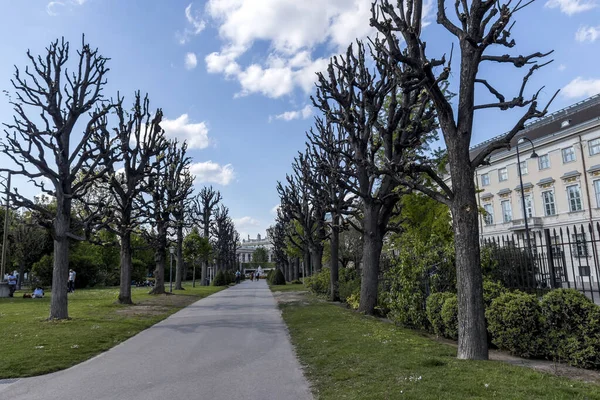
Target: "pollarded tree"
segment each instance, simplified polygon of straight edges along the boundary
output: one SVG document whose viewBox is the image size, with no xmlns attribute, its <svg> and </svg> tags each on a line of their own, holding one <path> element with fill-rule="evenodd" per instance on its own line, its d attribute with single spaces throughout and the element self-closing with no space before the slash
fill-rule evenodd
<svg viewBox="0 0 600 400">
<path fill-rule="evenodd" d="M 5 124 L 6 136 L 1 145 L 2 150 L 15 164 L 17 168 L 0 170 L 27 177 L 45 194 L 56 199 L 56 208 L 50 208 L 26 198 L 15 189 L 10 196 L 12 205 L 38 211 L 49 222 L 54 242 L 54 259 L 50 319 L 68 319 L 67 285 L 70 241 L 84 239 L 72 231 L 72 204 L 84 198 L 92 185 L 107 172 L 105 160 L 113 158 L 102 153 L 102 143 L 110 139 L 104 136 L 105 117 L 115 106 L 112 102 L 105 100 L 102 92 L 106 83 L 107 59 L 83 40 L 72 70 L 67 72 L 66 68 L 70 54 L 69 43 L 62 40 L 51 43 L 47 48 L 45 55 L 36 57 L 27 52 L 31 67 L 26 67 L 24 73 L 16 67 L 12 82 L 17 99 L 11 101 L 15 114 L 13 121 Z M 81 220 L 85 231 L 90 229 L 89 221 Z M 45 187 L 44 180 L 51 182 L 52 190 Z"/>
<path fill-rule="evenodd" d="M 422 144 L 423 137 L 431 133 L 436 123 L 429 100 L 418 86 L 404 84 L 409 77 L 403 74 L 398 74 L 385 49 L 376 46 L 370 50 L 375 68 L 369 69 L 365 46 L 358 40 L 356 53 L 351 45 L 345 54 L 331 60 L 326 74 L 318 73 L 317 91 L 313 99 L 314 105 L 323 112 L 325 118 L 344 134 L 351 150 L 347 152 L 323 142 L 325 152 L 340 153 L 349 167 L 342 170 L 339 182 L 362 202 L 362 223 L 360 228 L 363 234 L 362 277 L 359 310 L 368 314 L 374 314 L 377 303 L 379 274 L 379 263 L 385 234 L 391 228 L 390 219 L 398 210 L 396 206 L 402 194 L 406 191 L 389 172 L 401 170 L 413 160 L 416 151 Z"/>
<path fill-rule="evenodd" d="M 214 222 L 214 215 L 216 207 L 222 199 L 220 192 L 214 190 L 211 185 L 210 187 L 204 187 L 193 201 L 193 212 L 200 221 L 203 235 L 208 240 L 210 240 L 210 236 Z M 204 286 L 208 285 L 208 267 L 209 259 L 203 261 L 201 272 L 201 285 Z"/>
<path fill-rule="evenodd" d="M 236 240 L 234 226 L 229 214 L 229 209 L 223 205 L 216 209 L 214 220 L 215 222 L 213 227 L 214 245 L 213 247 L 217 264 L 217 270 L 225 270 L 227 269 L 231 248 L 230 244 L 234 240 Z"/>
<path fill-rule="evenodd" d="M 478 213 L 474 172 L 493 151 L 509 147 L 516 134 L 523 129 L 528 120 L 544 116 L 549 105 L 540 110 L 538 104 L 539 90 L 530 95 L 526 94 L 527 83 L 534 72 L 546 64 L 538 64 L 538 60 L 551 54 L 538 52 L 523 56 L 488 54 L 495 47 L 512 49 L 516 44 L 510 37 L 515 14 L 533 2 L 491 1 L 454 2 L 452 6 L 456 13 L 453 19 L 446 14 L 446 0 L 437 0 L 437 23 L 447 30 L 453 41 L 458 43 L 460 68 L 457 75 L 460 79 L 455 110 L 444 92 L 445 81 L 451 75 L 452 57 L 435 59 L 427 54 L 426 43 L 421 37 L 423 0 L 409 0 L 396 3 L 384 0 L 373 4 L 371 23 L 384 38 L 375 42 L 375 46 L 387 56 L 382 59 L 397 73 L 405 76 L 405 86 L 420 86 L 434 105 L 446 146 L 451 185 L 446 185 L 442 177 L 427 160 L 416 163 L 402 173 L 401 181 L 418 189 L 449 206 L 451 211 L 454 231 L 457 275 L 459 332 L 458 359 L 488 359 L 488 353 L 484 311 L 479 238 Z M 473 157 L 470 153 L 474 117 L 477 110 L 494 109 L 505 110 L 522 107 L 527 109 L 510 131 L 491 141 Z M 528 68 L 516 95 L 512 99 L 506 97 L 481 73 L 490 69 L 482 67 L 490 62 Z M 410 172 L 418 175 L 425 173 L 439 186 L 441 193 L 404 177 Z M 477 85 L 494 101 L 478 104 L 475 100 Z"/>
<path fill-rule="evenodd" d="M 139 198 L 145 189 L 145 183 L 148 179 L 151 172 L 156 169 L 160 160 L 158 156 L 167 150 L 167 142 L 160 124 L 163 116 L 162 109 L 157 109 L 152 115 L 147 95 L 142 99 L 140 93 L 136 92 L 133 108 L 129 111 L 123 108 L 120 100 L 116 109 L 118 125 L 114 128 L 116 139 L 111 145 L 114 149 L 106 149 L 106 153 L 113 151 L 118 155 L 123 167 L 117 171 L 112 166 L 110 173 L 106 175 L 104 184 L 111 199 L 107 204 L 107 210 L 109 214 L 105 228 L 116 234 L 120 240 L 120 287 L 118 301 L 122 304 L 132 304 L 131 293 L 132 269 L 132 254 L 131 235 L 139 226 L 147 221 L 146 209 L 142 207 Z"/>
<path fill-rule="evenodd" d="M 288 281 L 292 280 L 290 276 L 291 265 L 288 254 L 286 251 L 287 246 L 286 239 L 286 227 L 280 212 L 278 210 L 274 225 L 273 225 L 267 229 L 267 235 L 273 247 L 273 256 L 277 266 L 283 269 L 284 275 Z"/>
</svg>

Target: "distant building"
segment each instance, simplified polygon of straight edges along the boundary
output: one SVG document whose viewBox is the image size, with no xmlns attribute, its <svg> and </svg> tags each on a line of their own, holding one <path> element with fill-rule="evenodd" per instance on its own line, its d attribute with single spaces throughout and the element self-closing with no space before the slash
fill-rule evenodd
<svg viewBox="0 0 600 400">
<path fill-rule="evenodd" d="M 237 249 L 236 253 L 239 263 L 248 263 L 253 261 L 252 258 L 254 252 L 257 248 L 262 247 L 266 249 L 268 254 L 268 262 L 274 262 L 273 253 L 273 247 L 270 240 L 268 236 L 263 239 L 259 233 L 257 236 L 255 239 L 251 239 L 249 234 L 247 239 L 243 239 L 240 247 Z"/>
</svg>

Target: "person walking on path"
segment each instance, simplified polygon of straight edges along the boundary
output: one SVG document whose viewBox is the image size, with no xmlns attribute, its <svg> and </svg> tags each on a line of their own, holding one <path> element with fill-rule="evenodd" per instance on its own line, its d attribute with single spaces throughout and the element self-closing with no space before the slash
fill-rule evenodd
<svg viewBox="0 0 600 400">
<path fill-rule="evenodd" d="M 254 279 L 254 273 L 253 271 L 250 275 L 250 278 L 252 282 Z"/>
<path fill-rule="evenodd" d="M 260 274 L 257 270 L 256 275 L 256 281 L 258 282 L 260 278 Z"/>
<path fill-rule="evenodd" d="M 75 286 L 76 272 L 71 269 L 69 270 L 68 283 L 68 291 L 69 293 L 73 293 L 75 289 Z"/>
<path fill-rule="evenodd" d="M 7 280 L 9 288 L 9 297 L 13 297 L 15 290 L 16 290 L 17 280 L 13 272 L 9 273 Z"/>
</svg>

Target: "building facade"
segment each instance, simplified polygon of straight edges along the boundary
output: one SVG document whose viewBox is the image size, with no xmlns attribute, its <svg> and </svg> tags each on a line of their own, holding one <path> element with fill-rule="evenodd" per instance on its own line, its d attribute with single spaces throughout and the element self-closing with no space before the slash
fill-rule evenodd
<svg viewBox="0 0 600 400">
<path fill-rule="evenodd" d="M 509 150 L 496 151 L 489 157 L 489 165 L 480 166 L 475 173 L 479 189 L 478 200 L 480 207 L 480 229 L 482 240 L 517 234 L 522 237 L 525 232 L 524 214 L 526 212 L 531 241 L 541 238 L 546 229 L 552 232 L 552 241 L 556 240 L 555 233 L 570 227 L 568 241 L 577 244 L 570 249 L 569 257 L 575 256 L 580 264 L 597 265 L 599 260 L 584 260 L 597 256 L 595 240 L 599 239 L 587 227 L 596 225 L 600 220 L 600 94 L 551 114 L 531 124 L 515 136 Z M 588 280 L 598 282 L 597 268 L 587 268 Z M 485 142 L 471 149 L 471 159 L 485 146 Z M 579 278 L 575 268 L 568 278 L 572 281 Z M 517 143 L 520 155 L 520 165 L 517 161 Z M 519 176 L 519 168 L 522 176 L 522 194 Z M 526 141 L 523 137 L 530 139 L 533 145 Z M 587 228 L 577 230 L 574 226 Z M 534 151 L 537 157 L 531 158 Z"/>
<path fill-rule="evenodd" d="M 253 261 L 252 258 L 254 252 L 257 248 L 262 247 L 266 249 L 268 254 L 268 261 L 273 263 L 273 247 L 270 240 L 268 236 L 263 239 L 260 234 L 257 234 L 257 237 L 252 240 L 248 234 L 247 239 L 243 239 L 241 244 L 238 248 L 236 252 L 237 258 L 240 263 L 248 263 Z"/>
</svg>

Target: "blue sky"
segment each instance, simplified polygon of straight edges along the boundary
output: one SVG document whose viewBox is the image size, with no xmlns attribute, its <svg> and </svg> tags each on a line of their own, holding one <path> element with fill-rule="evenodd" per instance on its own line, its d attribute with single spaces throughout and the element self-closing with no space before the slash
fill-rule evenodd
<svg viewBox="0 0 600 400">
<path fill-rule="evenodd" d="M 50 41 L 63 36 L 77 49 L 83 32 L 88 42 L 111 60 L 106 95 L 116 95 L 117 91 L 131 99 L 135 89 L 149 92 L 152 106 L 163 108 L 167 120 L 163 126 L 169 135 L 190 140 L 197 186 L 211 184 L 220 191 L 242 236 L 262 234 L 273 221 L 273 209 L 278 203 L 276 180 L 283 180 L 297 151 L 304 149 L 304 133 L 313 123 L 308 97 L 312 91 L 315 71 L 324 69 L 327 58 L 343 49 L 355 38 L 369 35 L 369 0 L 209 0 L 205 1 L 153 0 L 29 0 L 4 2 L 0 34 L 4 37 L 0 62 L 0 89 L 9 90 L 14 65 L 25 67 L 27 49 L 38 55 Z M 555 50 L 553 63 L 537 73 L 530 83 L 530 91 L 544 85 L 543 98 L 547 100 L 558 88 L 563 90 L 549 110 L 556 110 L 600 92 L 600 2 L 596 0 L 538 0 L 518 15 L 513 35 L 518 44 L 510 54 Z M 488 111 L 477 116 L 473 144 L 509 130 L 519 114 Z M 508 98 L 518 89 L 525 71 L 494 64 L 482 65 L 482 74 L 503 89 Z M 434 22 L 435 8 L 432 2 L 424 19 L 430 24 L 423 30 L 430 55 L 439 56 L 449 50 L 452 38 Z M 3 96 L 0 100 L 0 122 L 10 120 L 13 112 Z M 505 54 L 507 49 L 499 48 L 493 54 Z M 478 98 L 484 101 L 490 98 L 481 92 Z"/>
</svg>

